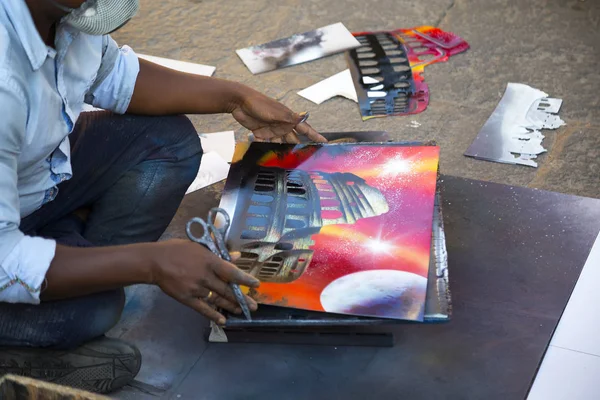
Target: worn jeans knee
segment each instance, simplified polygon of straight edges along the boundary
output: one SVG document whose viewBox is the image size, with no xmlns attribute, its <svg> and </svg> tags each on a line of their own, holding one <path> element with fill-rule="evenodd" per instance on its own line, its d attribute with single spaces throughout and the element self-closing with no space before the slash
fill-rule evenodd
<svg viewBox="0 0 600 400">
<path fill-rule="evenodd" d="M 117 290 L 57 301 L 43 302 L 38 305 L 0 303 L 0 346 L 37 347 L 64 349 L 73 348 L 102 335 L 115 326 L 119 320 L 125 304 L 125 294 L 123 289 Z"/>
</svg>

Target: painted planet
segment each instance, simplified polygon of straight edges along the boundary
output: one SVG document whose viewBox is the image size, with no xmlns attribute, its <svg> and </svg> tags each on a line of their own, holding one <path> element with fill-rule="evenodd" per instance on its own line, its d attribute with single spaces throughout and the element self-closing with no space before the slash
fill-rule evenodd
<svg viewBox="0 0 600 400">
<path fill-rule="evenodd" d="M 426 278 L 410 272 L 391 270 L 369 270 L 348 274 L 333 281 L 321 292 L 320 301 L 325 311 L 335 313 L 416 320 L 421 320 L 423 316 L 427 282 Z"/>
</svg>

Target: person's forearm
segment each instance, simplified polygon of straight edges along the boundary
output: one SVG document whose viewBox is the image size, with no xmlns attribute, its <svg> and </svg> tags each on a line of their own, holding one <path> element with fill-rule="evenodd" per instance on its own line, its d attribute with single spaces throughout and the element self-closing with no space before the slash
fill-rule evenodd
<svg viewBox="0 0 600 400">
<path fill-rule="evenodd" d="M 135 86 L 134 93 L 127 112 L 135 114 L 154 115 L 189 114 L 210 114 L 231 112 L 243 96 L 243 92 L 253 90 L 243 85 L 235 82 L 209 77 L 185 73 L 167 68 L 140 58 L 140 69 Z"/>
<path fill-rule="evenodd" d="M 133 245 L 87 248 L 69 247 L 57 245 L 55 255 L 46 276 L 48 284 L 41 294 L 42 300 L 62 299 L 105 291 L 139 283 L 152 283 L 152 264 L 148 255 L 153 252 L 152 244 L 137 244 Z"/>
</svg>

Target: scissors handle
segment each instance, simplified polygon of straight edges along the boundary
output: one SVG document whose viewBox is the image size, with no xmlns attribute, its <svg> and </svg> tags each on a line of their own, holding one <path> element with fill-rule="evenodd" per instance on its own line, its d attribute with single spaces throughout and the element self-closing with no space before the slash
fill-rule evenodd
<svg viewBox="0 0 600 400">
<path fill-rule="evenodd" d="M 197 243 L 201 244 L 205 246 L 214 253 L 219 255 L 220 253 L 215 244 L 211 236 L 211 232 L 210 227 L 204 220 L 198 217 L 194 217 L 187 222 L 186 227 L 186 232 L 189 239 Z M 203 231 L 202 236 L 198 237 L 192 231 L 192 227 L 194 224 L 198 224 L 203 227 Z"/>
<path fill-rule="evenodd" d="M 214 207 L 209 212 L 207 222 L 197 216 L 189 220 L 186 225 L 186 233 L 190 240 L 205 246 L 211 251 L 226 261 L 231 262 L 233 261 L 227 249 L 225 242 L 225 236 L 230 226 L 230 217 L 226 210 Z M 229 283 L 240 306 L 245 317 L 251 321 L 251 316 L 248 305 L 242 292 L 238 284 L 233 283 Z M 191 229 L 194 224 L 202 225 L 203 231 L 202 237 L 198 237 L 192 233 Z M 215 226 L 216 219 L 220 213 L 224 219 L 223 227 L 219 228 Z"/>
<path fill-rule="evenodd" d="M 220 233 L 223 238 L 225 238 L 227 232 L 230 226 L 231 222 L 230 216 L 224 208 L 214 207 L 209 210 L 207 223 L 208 221 L 209 227 L 211 224 L 213 228 L 214 226 L 215 231 Z M 217 229 L 216 225 L 217 219 L 220 214 L 223 218 L 223 223 L 221 227 Z"/>
<path fill-rule="evenodd" d="M 212 239 L 220 257 L 226 261 L 231 262 L 232 260 L 225 243 L 225 238 L 231 222 L 229 214 L 224 209 L 215 207 L 210 210 L 208 214 L 208 228 L 212 235 Z M 215 225 L 217 221 L 216 220 L 220 214 L 223 218 L 222 225 L 219 229 Z"/>
</svg>

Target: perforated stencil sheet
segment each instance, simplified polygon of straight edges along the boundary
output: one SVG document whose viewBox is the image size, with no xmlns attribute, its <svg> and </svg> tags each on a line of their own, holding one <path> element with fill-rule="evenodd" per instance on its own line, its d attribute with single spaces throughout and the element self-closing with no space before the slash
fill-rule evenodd
<svg viewBox="0 0 600 400">
<path fill-rule="evenodd" d="M 422 75 L 425 66 L 448 60 L 450 56 L 466 51 L 469 46 L 467 42 L 453 34 L 434 27 L 422 26 L 414 28 L 390 31 L 353 33 L 362 46 L 347 52 L 348 63 L 353 79 L 363 120 L 394 115 L 404 115 L 420 113 L 426 109 L 429 101 L 429 88 Z"/>
</svg>

